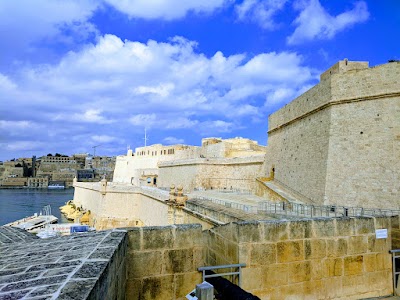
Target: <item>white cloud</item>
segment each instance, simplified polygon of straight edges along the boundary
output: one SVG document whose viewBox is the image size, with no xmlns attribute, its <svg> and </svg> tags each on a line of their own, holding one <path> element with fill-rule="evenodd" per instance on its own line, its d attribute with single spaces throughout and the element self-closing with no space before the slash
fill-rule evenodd
<svg viewBox="0 0 400 300">
<path fill-rule="evenodd" d="M 94 142 L 99 143 L 107 143 L 115 141 L 117 139 L 113 136 L 105 135 L 93 135 L 91 138 Z"/>
<path fill-rule="evenodd" d="M 15 83 L 11 81 L 8 77 L 0 73 L 0 90 L 13 90 L 17 87 Z"/>
<path fill-rule="evenodd" d="M 169 20 L 178 19 L 184 17 L 188 12 L 201 13 L 210 13 L 219 8 L 223 7 L 224 4 L 232 0 L 204 0 L 200 1 L 196 0 L 159 0 L 155 1 L 143 0 L 106 0 L 104 1 L 113 6 L 122 13 L 124 13 L 133 18 L 155 19 L 158 18 Z"/>
<path fill-rule="evenodd" d="M 7 48 L 11 51 L 16 51 L 23 49 L 28 52 L 33 50 L 36 47 L 35 42 L 46 40 L 54 42 L 55 39 L 62 39 L 66 38 L 62 30 L 68 27 L 69 32 L 73 32 L 83 40 L 89 34 L 97 34 L 96 30 L 91 23 L 90 25 L 87 21 L 99 6 L 98 2 L 93 0 L 60 0 L 56 1 L 50 0 L 39 0 L 35 1 L 27 0 L 15 0 L 11 1 L 0 1 L 0 28 L 5 28 L 8 30 L 1 30 L 0 37 L 5 45 L 13 45 Z"/>
<path fill-rule="evenodd" d="M 170 137 L 167 137 L 163 139 L 163 143 L 167 144 L 168 145 L 180 144 L 184 144 L 185 143 L 184 139 L 180 138 L 175 138 L 177 137 L 168 136 Z"/>
<path fill-rule="evenodd" d="M 336 16 L 330 15 L 322 6 L 318 0 L 297 1 L 294 7 L 301 12 L 294 22 L 297 27 L 296 28 L 292 35 L 287 38 L 288 44 L 300 44 L 306 41 L 317 39 L 331 39 L 339 32 L 344 30 L 358 23 L 366 21 L 369 17 L 368 9 L 366 3 L 363 1 L 356 2 L 353 9 L 344 12 Z"/>
<path fill-rule="evenodd" d="M 45 148 L 46 144 L 47 143 L 37 141 L 25 140 L 23 141 L 18 141 L 6 143 L 0 143 L 0 146 L 4 147 L 6 151 L 21 151 L 25 152 L 28 151 L 32 151 Z"/>
<path fill-rule="evenodd" d="M 279 25 L 275 22 L 274 18 L 277 13 L 285 7 L 287 0 L 245 0 L 240 4 L 235 5 L 235 10 L 239 21 L 243 21 L 257 23 L 261 27 L 265 29 L 274 29 Z"/>
<path fill-rule="evenodd" d="M 185 134 L 204 134 L 230 133 L 251 125 L 251 120 L 265 118 L 265 101 L 277 102 L 268 98 L 274 91 L 292 88 L 297 91 L 310 84 L 315 78 L 315 71 L 303 65 L 302 57 L 294 52 L 273 52 L 254 55 L 239 54 L 225 56 L 221 51 L 210 57 L 196 50 L 196 42 L 179 37 L 166 42 L 149 41 L 144 43 L 120 39 L 113 35 L 104 35 L 94 45 L 89 44 L 79 51 L 71 52 L 64 56 L 58 64 L 44 65 L 14 71 L 13 76 L 0 76 L 0 85 L 10 87 L 0 92 L 0 100 L 13 99 L 0 107 L 0 112 L 4 122 L 27 121 L 41 126 L 29 126 L 25 131 L 46 141 L 49 151 L 62 151 L 58 146 L 75 147 L 81 152 L 90 152 L 94 143 L 106 143 L 111 148 L 118 143 L 124 153 L 126 144 L 122 145 L 119 141 L 125 141 L 134 147 L 138 136 L 142 136 L 143 128 L 156 129 L 161 142 L 163 136 L 177 135 L 180 130 L 185 130 Z M 115 137 L 114 141 L 107 137 Z"/>
<path fill-rule="evenodd" d="M 133 93 L 140 95 L 141 94 L 154 94 L 158 95 L 162 97 L 167 97 L 174 88 L 174 84 L 168 83 L 163 84 L 163 83 L 156 86 L 141 86 L 134 88 Z"/>
</svg>

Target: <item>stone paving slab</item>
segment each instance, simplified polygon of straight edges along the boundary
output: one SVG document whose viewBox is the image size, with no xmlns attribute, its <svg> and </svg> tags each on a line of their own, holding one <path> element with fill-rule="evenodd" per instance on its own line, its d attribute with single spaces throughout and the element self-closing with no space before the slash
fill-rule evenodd
<svg viewBox="0 0 400 300">
<path fill-rule="evenodd" d="M 29 233 L 22 232 L 18 229 L 4 226 L 0 228 L 0 300 L 23 299 L 35 300 L 44 299 L 86 299 L 112 260 L 120 244 L 126 237 L 126 231 L 119 230 L 83 233 L 78 233 L 73 235 L 46 239 L 40 239 Z"/>
<path fill-rule="evenodd" d="M 6 226 L 1 226 L 0 229 L 0 246 L 12 243 L 26 241 L 30 241 L 38 239 L 36 236 L 22 229 Z"/>
</svg>

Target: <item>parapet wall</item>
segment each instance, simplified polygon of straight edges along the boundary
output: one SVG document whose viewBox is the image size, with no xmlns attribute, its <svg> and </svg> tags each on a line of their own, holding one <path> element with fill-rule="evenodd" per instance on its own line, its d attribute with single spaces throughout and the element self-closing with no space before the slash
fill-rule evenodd
<svg viewBox="0 0 400 300">
<path fill-rule="evenodd" d="M 391 248 L 391 218 L 359 218 L 302 220 L 296 221 L 268 221 L 233 223 L 214 228 L 209 231 L 207 261 L 207 265 L 235 263 L 246 263 L 247 267 L 243 269 L 242 288 L 264 299 L 356 299 L 388 295 L 392 294 L 392 273 L 391 256 L 388 252 Z M 388 239 L 376 239 L 375 229 L 388 229 Z"/>
<path fill-rule="evenodd" d="M 204 266 L 204 257 L 203 253 L 206 247 L 204 240 L 201 226 L 197 224 L 191 224 L 189 225 L 183 225 L 160 227 L 128 228 L 128 235 L 129 239 L 127 257 L 127 280 L 126 299 L 131 300 L 162 300 L 171 299 L 186 300 L 185 296 L 195 288 L 196 284 L 202 283 L 201 273 L 197 271 L 197 267 Z"/>
<path fill-rule="evenodd" d="M 182 185 L 185 191 L 192 191 L 196 188 L 213 189 L 229 189 L 254 190 L 256 185 L 255 178 L 261 176 L 263 172 L 264 155 L 235 158 L 196 159 L 192 160 L 183 160 L 159 163 L 159 170 L 158 187 L 167 188 L 172 185 Z"/>
</svg>

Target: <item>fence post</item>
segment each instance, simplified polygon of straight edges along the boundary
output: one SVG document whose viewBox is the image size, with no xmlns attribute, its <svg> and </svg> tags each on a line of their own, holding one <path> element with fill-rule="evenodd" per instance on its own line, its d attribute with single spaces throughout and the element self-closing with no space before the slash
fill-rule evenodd
<svg viewBox="0 0 400 300">
<path fill-rule="evenodd" d="M 196 296 L 198 299 L 199 300 L 213 300 L 214 296 L 214 287 L 209 283 L 205 281 L 203 283 L 199 284 L 196 285 Z"/>
</svg>

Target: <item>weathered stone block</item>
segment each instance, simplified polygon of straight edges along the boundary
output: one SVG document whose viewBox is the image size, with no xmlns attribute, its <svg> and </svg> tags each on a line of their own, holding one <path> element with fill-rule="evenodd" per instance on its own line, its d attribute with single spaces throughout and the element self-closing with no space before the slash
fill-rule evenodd
<svg viewBox="0 0 400 300">
<path fill-rule="evenodd" d="M 355 219 L 353 218 L 337 218 L 336 221 L 336 235 L 339 236 L 350 236 L 355 235 Z"/>
<path fill-rule="evenodd" d="M 387 229 L 392 227 L 391 222 L 391 217 L 375 217 L 375 228 L 378 229 Z"/>
<path fill-rule="evenodd" d="M 128 278 L 132 279 L 133 278 L 138 278 L 146 276 L 158 275 L 161 274 L 162 268 L 163 256 L 161 251 L 147 251 L 143 252 L 128 252 L 128 262 L 127 266 Z"/>
<path fill-rule="evenodd" d="M 377 270 L 390 270 L 392 267 L 392 258 L 391 254 L 387 253 L 377 253 L 376 256 L 376 264 Z"/>
<path fill-rule="evenodd" d="M 335 236 L 335 225 L 333 221 L 332 223 L 332 219 L 327 219 L 323 218 L 325 219 L 314 219 L 312 222 L 312 237 L 321 238 L 331 237 Z"/>
<path fill-rule="evenodd" d="M 362 273 L 363 271 L 363 264 L 364 260 L 362 255 L 357 255 L 359 256 L 349 256 L 344 258 L 344 273 L 346 276 L 353 275 L 358 275 Z"/>
<path fill-rule="evenodd" d="M 394 216 L 390 218 L 391 220 L 391 225 L 392 229 L 400 229 L 400 216 Z"/>
<path fill-rule="evenodd" d="M 311 280 L 319 280 L 326 277 L 326 269 L 325 260 L 318 259 L 314 259 L 310 261 L 311 267 Z"/>
<path fill-rule="evenodd" d="M 342 276 L 343 274 L 344 267 L 343 258 L 329 258 L 325 260 L 324 259 L 324 263 L 326 272 L 326 277 L 330 278 L 328 277 Z"/>
<path fill-rule="evenodd" d="M 261 226 L 259 222 L 241 222 L 237 224 L 238 230 L 238 243 L 255 242 L 259 242 L 261 237 L 260 230 Z"/>
<path fill-rule="evenodd" d="M 348 249 L 348 245 L 347 238 L 335 238 L 326 240 L 327 256 L 330 257 L 338 257 L 347 255 Z"/>
<path fill-rule="evenodd" d="M 196 287 L 196 284 L 198 284 L 202 282 L 202 276 L 201 272 L 190 272 L 192 273 L 176 274 L 175 277 L 175 297 L 185 299 L 185 296 Z"/>
<path fill-rule="evenodd" d="M 194 268 L 197 268 L 205 265 L 205 256 L 206 252 L 204 248 L 200 247 L 197 247 L 193 248 L 193 264 Z"/>
<path fill-rule="evenodd" d="M 366 274 L 365 279 L 366 277 L 366 287 L 367 285 L 369 291 L 374 291 L 375 293 L 374 297 L 392 294 L 392 278 L 391 273 L 389 270 L 388 272 L 384 271 L 376 271 L 378 272 L 374 272 Z"/>
<path fill-rule="evenodd" d="M 251 244 L 240 244 L 238 247 L 238 261 L 241 263 L 246 263 L 246 265 L 250 265 L 251 249 Z"/>
<path fill-rule="evenodd" d="M 277 256 L 278 262 L 290 262 L 304 260 L 304 243 L 301 239 L 301 241 L 295 241 L 279 242 L 277 245 Z"/>
<path fill-rule="evenodd" d="M 325 299 L 326 297 L 326 286 L 325 286 L 323 281 L 321 280 L 313 280 L 304 282 L 303 283 L 304 288 L 303 293 L 304 299 L 310 300 Z"/>
<path fill-rule="evenodd" d="M 166 250 L 164 253 L 164 258 L 165 264 L 163 270 L 163 274 L 170 274 L 186 272 L 191 272 L 194 270 L 193 265 L 193 249 L 184 249 Z"/>
<path fill-rule="evenodd" d="M 368 237 L 366 236 L 350 236 L 348 240 L 348 254 L 356 254 L 367 253 L 368 247 Z"/>
<path fill-rule="evenodd" d="M 289 222 L 287 221 L 276 221 L 272 222 L 263 222 L 264 235 L 263 240 L 267 242 L 273 242 L 287 240 L 289 236 Z"/>
<path fill-rule="evenodd" d="M 239 248 L 237 243 L 229 242 L 228 240 L 226 247 L 227 245 L 227 248 L 225 252 L 228 260 L 232 262 L 233 263 L 238 263 Z"/>
<path fill-rule="evenodd" d="M 288 280 L 289 284 L 294 283 L 306 281 L 309 281 L 311 278 L 311 265 L 310 261 L 304 261 L 302 262 L 296 262 L 288 264 Z"/>
<path fill-rule="evenodd" d="M 143 281 L 142 288 L 140 296 L 140 300 L 157 300 L 174 299 L 174 275 L 167 275 L 165 276 L 161 276 L 144 278 Z"/>
<path fill-rule="evenodd" d="M 299 239 L 310 238 L 311 236 L 311 220 L 301 220 L 297 221 L 293 221 L 289 222 L 289 237 L 291 240 L 295 239 Z"/>
<path fill-rule="evenodd" d="M 368 238 L 368 252 L 387 252 L 390 250 L 390 246 L 389 239 L 376 239 L 376 236 L 374 235 L 369 235 Z"/>
<path fill-rule="evenodd" d="M 368 217 L 358 217 L 354 220 L 356 220 L 355 225 L 356 230 L 356 234 L 366 234 L 375 233 L 375 229 L 374 218 Z"/>
<path fill-rule="evenodd" d="M 142 289 L 142 280 L 140 279 L 131 279 L 126 281 L 126 298 L 130 300 L 139 300 L 140 298 L 140 293 Z"/>
<path fill-rule="evenodd" d="M 377 269 L 376 258 L 376 254 L 365 254 L 364 257 L 364 271 L 367 272 L 375 272 Z"/>
<path fill-rule="evenodd" d="M 288 283 L 288 264 L 271 264 L 261 269 L 262 281 L 262 287 L 263 289 L 276 287 L 276 286 L 285 285 Z"/>
<path fill-rule="evenodd" d="M 305 259 L 309 259 L 322 258 L 326 257 L 326 241 L 323 239 L 314 239 L 310 240 L 305 240 L 304 244 L 305 246 Z"/>
<path fill-rule="evenodd" d="M 140 250 L 141 248 L 141 232 L 142 232 L 141 228 L 132 228 L 128 230 L 128 246 L 129 250 Z"/>
<path fill-rule="evenodd" d="M 353 275 L 351 276 L 347 276 L 343 277 L 342 285 L 342 289 L 343 295 L 345 295 L 348 297 L 356 298 L 357 295 L 364 293 L 364 292 L 369 290 L 369 288 L 365 284 L 366 281 L 363 275 Z"/>
<path fill-rule="evenodd" d="M 187 248 L 193 246 L 200 246 L 204 245 L 203 235 L 202 230 L 202 228 L 200 224 L 184 224 L 180 225 L 176 225 L 175 232 L 173 240 L 173 247 L 176 248 Z"/>
<path fill-rule="evenodd" d="M 282 299 L 293 299 L 295 300 L 300 299 L 304 299 L 304 282 L 299 282 L 301 283 L 295 283 L 284 286 L 280 286 L 278 287 L 274 290 L 274 294 L 272 294 L 271 299 L 277 300 Z"/>
<path fill-rule="evenodd" d="M 243 268 L 242 271 L 242 288 L 247 291 L 251 292 L 251 290 L 255 290 L 260 288 L 262 285 L 262 283 L 261 268 Z"/>
<path fill-rule="evenodd" d="M 167 226 L 163 227 L 142 227 L 143 237 L 143 250 L 150 249 L 160 249 L 171 248 L 173 247 L 174 239 L 173 233 L 174 227 L 172 226 Z"/>
<path fill-rule="evenodd" d="M 333 277 L 322 279 L 322 282 L 325 287 L 325 293 L 326 291 L 325 297 L 320 297 L 323 299 L 332 299 L 339 298 L 344 296 L 342 292 L 342 278 L 344 277 Z"/>
<path fill-rule="evenodd" d="M 250 261 L 250 265 L 253 266 L 263 265 L 276 263 L 276 244 L 252 244 L 251 246 Z"/>
<path fill-rule="evenodd" d="M 221 226 L 219 226 L 213 229 L 214 230 L 219 234 L 227 239 L 231 240 L 233 242 L 237 242 L 238 240 L 238 228 L 237 224 L 233 223 L 229 223 Z"/>
</svg>

